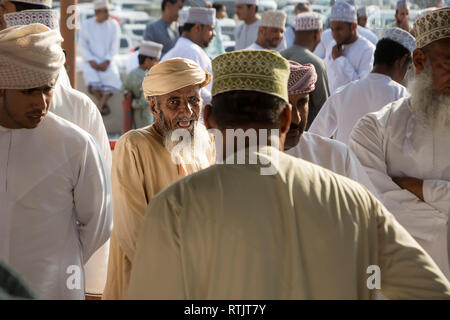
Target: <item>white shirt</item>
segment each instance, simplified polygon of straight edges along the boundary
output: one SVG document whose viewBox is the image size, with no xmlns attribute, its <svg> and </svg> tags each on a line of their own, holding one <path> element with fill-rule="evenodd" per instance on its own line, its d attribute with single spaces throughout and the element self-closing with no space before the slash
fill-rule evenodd
<svg viewBox="0 0 450 320">
<path fill-rule="evenodd" d="M 378 196 L 376 190 L 364 169 L 352 151 L 343 143 L 308 132 L 303 132 L 299 142 L 296 146 L 286 151 L 286 153 L 295 157 L 308 161 L 354 180 L 365 186 L 373 195 Z"/>
<path fill-rule="evenodd" d="M 266 49 L 262 47 L 255 42 L 252 44 L 247 48 L 244 50 L 266 50 Z"/>
<path fill-rule="evenodd" d="M 349 141 L 349 145 L 361 162 L 379 193 L 383 202 L 399 221 L 431 256 L 449 280 L 450 272 L 447 248 L 447 226 L 450 209 L 450 152 L 448 135 L 437 136 L 424 124 L 415 120 L 409 108 L 409 98 L 403 98 L 386 106 L 376 113 L 371 113 L 365 116 L 356 124 Z M 392 181 L 391 177 L 412 177 L 424 180 L 423 185 L 424 201 L 419 200 L 414 194 L 401 188 Z"/>
<path fill-rule="evenodd" d="M 388 76 L 376 73 L 371 73 L 363 79 L 352 82 L 340 88 L 332 95 L 327 100 L 314 120 L 308 131 L 327 137 L 333 137 L 338 140 L 347 144 L 352 129 L 359 119 L 368 113 L 377 111 L 387 104 L 409 95 L 406 88 L 393 80 Z"/>
<path fill-rule="evenodd" d="M 295 38 L 295 24 L 292 25 L 287 27 L 284 34 L 285 44 L 286 42 L 286 48 L 288 48 L 292 46 L 294 42 Z"/>
<path fill-rule="evenodd" d="M 83 265 L 97 249 L 105 243 L 110 236 L 112 224 L 111 188 L 108 169 L 92 137 L 81 129 L 67 121 L 49 112 L 38 127 L 31 129 L 8 129 L 0 126 L 0 196 L 2 200 L 0 224 L 7 233 L 0 233 L 0 242 L 9 250 L 0 252 L 1 258 L 20 274 L 40 299 L 84 299 L 84 278 Z"/>
<path fill-rule="evenodd" d="M 177 57 L 189 59 L 193 61 L 199 65 L 202 69 L 208 71 L 211 75 L 213 75 L 211 63 L 211 60 L 206 53 L 201 47 L 190 40 L 184 37 L 180 37 L 177 41 L 174 47 L 170 50 L 162 57 L 161 62 Z M 212 80 L 206 87 L 202 88 L 201 93 L 203 99 L 203 103 L 209 103 L 211 98 Z"/>
<path fill-rule="evenodd" d="M 126 65 L 126 75 L 129 75 L 129 73 L 138 67 L 139 67 L 139 62 L 138 58 L 139 54 L 139 50 L 137 50 L 128 56 L 128 57 Z"/>
<path fill-rule="evenodd" d="M 258 36 L 258 30 L 260 21 L 259 17 L 254 23 L 250 24 L 249 25 L 244 22 L 239 25 L 235 28 L 235 50 L 241 50 L 249 47 L 252 43 L 256 41 Z"/>
<path fill-rule="evenodd" d="M 331 28 L 324 30 L 321 37 L 321 41 L 319 43 L 316 47 L 313 53 L 315 54 L 322 59 L 325 59 L 326 53 L 326 49 L 333 40 Z M 375 34 L 368 29 L 360 26 L 358 24 L 357 29 L 357 30 L 360 35 L 364 37 L 368 40 L 374 45 L 376 46 L 378 39 Z"/>
<path fill-rule="evenodd" d="M 343 55 L 336 59 L 332 59 L 332 50 L 336 43 L 334 40 L 327 46 L 326 56 L 324 60 L 327 71 L 330 93 L 334 93 L 336 89 L 354 80 L 362 79 L 369 74 L 373 66 L 375 46 L 363 37 L 359 37 L 356 41 L 348 45 L 343 45 Z"/>
</svg>

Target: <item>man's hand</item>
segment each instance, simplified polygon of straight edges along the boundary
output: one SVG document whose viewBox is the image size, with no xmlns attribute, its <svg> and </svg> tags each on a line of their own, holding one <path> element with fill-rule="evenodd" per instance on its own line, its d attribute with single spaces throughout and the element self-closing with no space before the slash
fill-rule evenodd
<svg viewBox="0 0 450 320">
<path fill-rule="evenodd" d="M 110 62 L 111 61 L 107 60 L 103 62 L 99 65 L 99 71 L 106 71 L 110 63 Z"/>
<path fill-rule="evenodd" d="M 89 61 L 90 66 L 95 70 L 99 71 L 97 70 L 99 70 L 99 65 L 94 61 Z"/>
<path fill-rule="evenodd" d="M 333 60 L 335 60 L 340 57 L 343 56 L 344 56 L 342 45 L 337 44 L 333 47 L 332 52 L 332 56 Z"/>
<path fill-rule="evenodd" d="M 420 200 L 424 201 L 423 190 L 423 180 L 415 178 L 406 177 L 403 177 L 399 178 L 392 178 L 393 181 L 403 189 L 405 189 L 417 196 Z"/>
</svg>

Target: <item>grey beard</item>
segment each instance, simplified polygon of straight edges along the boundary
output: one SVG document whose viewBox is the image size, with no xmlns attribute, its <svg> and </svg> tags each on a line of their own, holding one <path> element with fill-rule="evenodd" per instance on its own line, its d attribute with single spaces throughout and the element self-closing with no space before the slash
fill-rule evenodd
<svg viewBox="0 0 450 320">
<path fill-rule="evenodd" d="M 430 63 L 428 62 L 424 70 L 420 74 L 415 76 L 415 78 L 410 81 L 408 88 L 411 94 L 410 103 L 412 113 L 417 120 L 422 122 L 428 126 L 433 132 L 450 131 L 450 97 L 444 94 L 440 94 L 433 91 L 432 86 L 432 71 Z"/>
</svg>

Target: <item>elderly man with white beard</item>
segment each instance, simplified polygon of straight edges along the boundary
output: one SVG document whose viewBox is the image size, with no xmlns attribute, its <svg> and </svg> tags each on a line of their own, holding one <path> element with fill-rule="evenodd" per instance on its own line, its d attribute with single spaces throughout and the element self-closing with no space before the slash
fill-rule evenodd
<svg viewBox="0 0 450 320">
<path fill-rule="evenodd" d="M 205 168 L 214 163 L 214 145 L 203 123 L 199 121 L 201 106 L 200 89 L 209 84 L 211 75 L 189 59 L 176 58 L 167 60 L 152 67 L 144 79 L 142 84 L 145 97 L 150 101 L 149 106 L 156 120 L 153 125 L 128 132 L 119 139 L 114 152 L 111 177 L 113 193 L 114 215 L 114 226 L 111 238 L 107 280 L 102 299 L 123 299 L 126 295 L 137 240 L 146 210 L 155 195 L 182 177 Z M 172 141 L 172 133 L 176 137 L 182 136 L 183 140 L 178 144 Z"/>
<path fill-rule="evenodd" d="M 367 171 L 386 206 L 436 262 L 449 280 L 450 275 L 447 232 L 450 207 L 450 149 L 449 145 L 450 125 L 450 7 L 429 12 L 417 19 L 414 24 L 414 31 L 416 35 L 416 49 L 413 53 L 413 60 L 416 70 L 415 80 L 409 86 L 411 98 L 404 98 L 389 104 L 376 113 L 368 114 L 359 121 L 351 134 L 349 145 Z"/>
</svg>

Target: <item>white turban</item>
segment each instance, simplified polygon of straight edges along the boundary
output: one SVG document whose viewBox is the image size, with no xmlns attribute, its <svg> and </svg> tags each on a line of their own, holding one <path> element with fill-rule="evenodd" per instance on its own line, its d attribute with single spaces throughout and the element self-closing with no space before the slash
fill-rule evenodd
<svg viewBox="0 0 450 320">
<path fill-rule="evenodd" d="M 185 58 L 175 58 L 167 60 L 156 65 L 151 68 L 144 79 L 142 85 L 143 91 L 146 98 L 156 96 L 164 95 L 191 85 L 199 85 L 202 87 L 208 85 L 212 76 L 193 61 Z"/>
<path fill-rule="evenodd" d="M 25 26 L 16 26 L 8 28 L 0 32 L 0 89 L 28 89 L 40 87 L 46 84 L 57 77 L 61 68 L 64 64 L 65 58 L 63 51 L 60 45 L 63 40 L 58 30 L 52 30 L 41 24 L 33 24 Z"/>
</svg>

